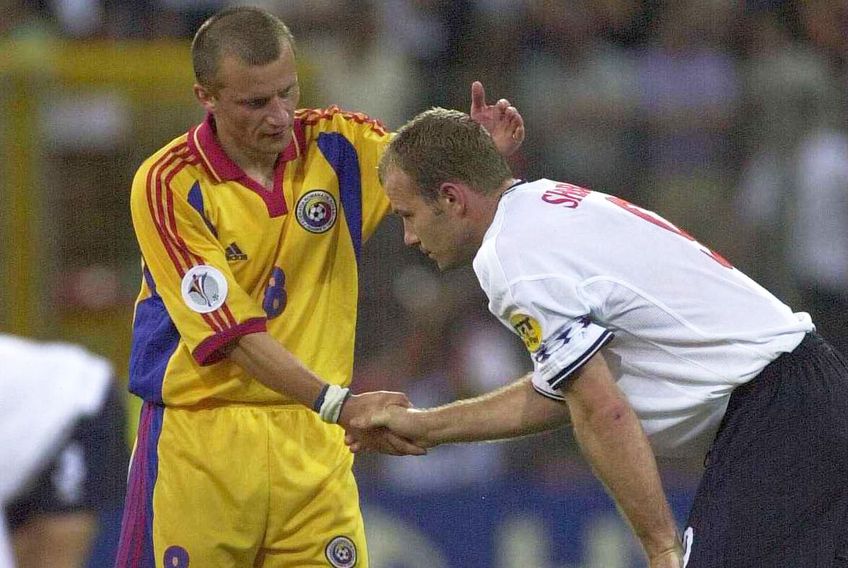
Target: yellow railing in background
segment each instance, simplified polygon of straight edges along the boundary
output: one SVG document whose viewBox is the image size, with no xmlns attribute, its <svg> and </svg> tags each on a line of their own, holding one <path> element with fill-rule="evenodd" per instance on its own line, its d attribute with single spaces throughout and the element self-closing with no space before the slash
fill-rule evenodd
<svg viewBox="0 0 848 568">
<path fill-rule="evenodd" d="M 129 42 L 76 42 L 33 39 L 22 41 L 0 40 L 0 240 L 0 330 L 23 335 L 65 340 L 82 344 L 112 360 L 120 374 L 125 377 L 129 356 L 132 308 L 128 301 L 96 311 L 53 305 L 46 281 L 68 275 L 54 273 L 61 259 L 51 258 L 51 247 L 44 246 L 49 225 L 43 192 L 57 189 L 41 185 L 49 176 L 43 161 L 44 149 L 39 134 L 40 106 L 51 93 L 60 93 L 66 89 L 116 92 L 133 106 L 174 104 L 194 108 L 191 90 L 193 80 L 188 41 Z M 129 423 L 132 432 L 135 420 L 130 418 Z"/>
<path fill-rule="evenodd" d="M 59 305 L 55 291 L 69 275 L 56 270 L 63 260 L 47 242 L 51 231 L 47 192 L 60 191 L 69 180 L 51 180 L 44 141 L 40 137 L 40 114 L 53 95 L 71 92 L 115 92 L 133 108 L 133 143 L 138 148 L 157 148 L 169 140 L 162 132 L 175 136 L 202 115 L 192 95 L 193 75 L 188 41 L 70 41 L 35 38 L 21 41 L 0 39 L 0 331 L 79 343 L 112 360 L 121 377 L 126 377 L 131 335 L 132 301 L 125 299 L 115 305 L 97 309 Z M 301 57 L 299 73 L 304 102 L 309 99 L 310 74 L 307 60 Z M 139 258 L 121 259 L 133 269 L 132 279 L 140 283 Z M 75 215 L 98 215 L 96 211 L 71 211 Z M 132 431 L 135 418 L 129 421 Z"/>
<path fill-rule="evenodd" d="M 125 368 L 128 355 L 130 306 L 121 306 L 99 311 L 71 310 L 64 312 L 61 306 L 51 306 L 45 294 L 47 278 L 64 276 L 49 274 L 49 267 L 55 266 L 39 228 L 44 218 L 41 191 L 51 191 L 39 186 L 46 173 L 40 169 L 43 149 L 39 139 L 39 105 L 46 94 L 67 89 L 98 91 L 106 89 L 118 93 L 133 105 L 163 104 L 192 105 L 191 85 L 193 80 L 187 41 L 130 42 L 79 42 L 33 39 L 0 42 L 0 121 L 2 127 L 0 139 L 0 208 L 0 281 L 3 290 L 0 301 L 0 328 L 15 333 L 64 339 L 85 344 L 114 360 L 118 369 Z"/>
</svg>

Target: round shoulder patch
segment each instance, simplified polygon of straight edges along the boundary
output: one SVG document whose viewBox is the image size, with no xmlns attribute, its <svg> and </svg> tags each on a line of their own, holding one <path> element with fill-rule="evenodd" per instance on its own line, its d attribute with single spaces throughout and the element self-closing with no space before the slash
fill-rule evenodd
<svg viewBox="0 0 848 568">
<path fill-rule="evenodd" d="M 312 190 L 303 195 L 299 200 L 296 206 L 296 217 L 300 225 L 309 232 L 316 233 L 323 233 L 330 229 L 335 223 L 337 216 L 337 206 L 335 198 L 329 192 L 322 190 Z"/>
<path fill-rule="evenodd" d="M 509 321 L 520 337 L 529 351 L 532 353 L 538 351 L 541 346 L 542 340 L 542 333 L 540 325 L 535 319 L 528 315 L 520 313 L 516 313 L 511 316 Z"/>
<path fill-rule="evenodd" d="M 336 536 L 326 545 L 325 552 L 326 557 L 332 566 L 336 568 L 352 568 L 356 565 L 357 559 L 357 552 L 356 547 L 352 540 L 344 536 Z"/>
<path fill-rule="evenodd" d="M 182 279 L 181 286 L 182 297 L 187 306 L 194 311 L 200 313 L 209 313 L 221 307 L 226 300 L 228 289 L 227 281 L 223 274 L 216 268 L 206 265 L 198 265 L 191 268 Z"/>
</svg>

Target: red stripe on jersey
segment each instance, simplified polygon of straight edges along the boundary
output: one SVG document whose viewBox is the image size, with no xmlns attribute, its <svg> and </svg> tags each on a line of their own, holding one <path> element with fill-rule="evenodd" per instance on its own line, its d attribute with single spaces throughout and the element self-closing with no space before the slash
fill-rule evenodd
<svg viewBox="0 0 848 568">
<path fill-rule="evenodd" d="M 169 237 L 170 243 L 180 255 L 185 262 L 186 270 L 197 264 L 202 264 L 202 259 L 191 253 L 183 240 L 179 237 L 174 214 L 173 199 L 170 183 L 176 173 L 183 169 L 187 164 L 185 153 L 179 154 L 175 153 L 170 161 L 163 167 L 156 180 L 156 197 L 160 223 Z M 166 175 L 165 172 L 172 164 L 176 164 Z M 163 177 L 165 177 L 163 190 Z"/>
<path fill-rule="evenodd" d="M 163 163 L 170 163 L 174 158 L 174 152 L 179 151 L 183 146 L 178 147 L 166 154 L 153 164 L 148 171 L 146 183 L 146 194 L 150 215 L 153 221 L 162 243 L 177 270 L 180 278 L 185 274 L 186 270 L 179 261 L 170 245 L 170 239 L 166 233 L 157 213 L 157 208 L 154 204 L 154 190 L 156 186 L 153 182 L 154 175 L 163 165 Z"/>
<path fill-rule="evenodd" d="M 162 178 L 168 168 L 174 167 L 166 176 L 169 183 L 175 174 L 192 161 L 184 159 L 189 156 L 186 143 L 177 146 L 157 161 L 148 173 L 147 194 L 152 217 L 161 241 L 173 263 L 181 280 L 193 264 L 191 256 L 184 242 L 177 234 L 175 219 L 173 215 L 173 204 L 172 193 L 169 186 L 166 195 L 167 207 L 163 201 Z M 207 314 L 201 314 L 203 319 L 212 330 L 219 333 L 228 326 L 224 325 L 220 317 L 216 318 Z M 180 262 L 180 256 L 185 263 Z M 154 184 L 151 178 L 155 178 Z"/>
<path fill-rule="evenodd" d="M 186 261 L 189 267 L 206 264 L 205 259 L 199 255 L 193 253 L 180 235 L 175 216 L 173 193 L 171 182 L 176 174 L 180 172 L 186 165 L 197 165 L 200 160 L 189 154 L 181 154 L 179 163 L 175 165 L 163 180 L 161 176 L 157 181 L 157 190 L 164 195 L 164 200 L 160 197 L 160 207 L 164 201 L 165 206 L 162 215 L 165 221 L 165 227 L 172 236 L 177 250 Z M 231 323 L 225 321 L 217 310 L 210 313 L 202 314 L 203 318 L 212 329 L 218 333 L 236 324 L 234 317 Z"/>
<path fill-rule="evenodd" d="M 237 325 L 237 321 L 226 303 L 224 303 L 215 313 L 219 311 L 223 312 L 224 317 L 226 318 L 228 323 L 228 327 L 232 327 Z"/>
<path fill-rule="evenodd" d="M 157 195 L 161 218 L 164 220 L 163 226 L 172 238 L 172 244 L 189 267 L 205 264 L 204 259 L 191 251 L 179 233 L 174 211 L 173 191 L 171 187 L 171 182 L 176 174 L 180 172 L 186 165 L 194 165 L 198 163 L 197 159 L 185 152 L 175 155 L 175 165 L 168 173 L 164 175 L 165 167 L 157 179 Z M 219 316 L 213 313 L 201 314 L 203 318 L 212 329 L 219 332 L 228 327 Z"/>
<path fill-rule="evenodd" d="M 170 172 L 164 180 L 167 203 L 167 220 L 172 233 L 176 239 L 178 248 L 183 254 L 189 258 L 192 265 L 206 264 L 205 259 L 191 251 L 179 233 L 178 228 L 174 214 L 173 201 L 173 191 L 171 187 L 171 182 L 174 176 L 186 165 L 198 165 L 200 162 L 195 156 L 191 155 L 184 162 Z M 205 315 L 210 317 L 220 326 L 221 330 L 235 326 L 238 323 L 225 303 L 221 308 Z"/>
<path fill-rule="evenodd" d="M 189 154 L 183 161 L 171 170 L 164 180 L 164 188 L 166 199 L 167 222 L 168 227 L 175 238 L 178 249 L 183 257 L 189 259 L 189 265 L 207 264 L 204 258 L 192 252 L 180 235 L 174 214 L 173 199 L 173 192 L 171 183 L 176 174 L 187 165 L 196 165 L 201 163 L 196 156 Z M 204 318 L 210 318 L 218 325 L 220 331 L 237 325 L 237 321 L 225 303 L 221 308 L 208 314 L 204 314 Z M 210 323 L 210 327 L 215 327 Z"/>
</svg>

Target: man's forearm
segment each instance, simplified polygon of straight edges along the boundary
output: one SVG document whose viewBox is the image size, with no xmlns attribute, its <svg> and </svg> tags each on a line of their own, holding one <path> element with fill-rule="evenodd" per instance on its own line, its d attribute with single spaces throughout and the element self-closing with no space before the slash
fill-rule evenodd
<svg viewBox="0 0 848 568">
<path fill-rule="evenodd" d="M 255 379 L 271 389 L 291 398 L 307 407 L 317 411 L 322 420 L 348 428 L 351 421 L 361 414 L 371 415 L 390 406 L 410 407 L 410 402 L 404 394 L 383 391 L 352 395 L 347 390 L 327 383 L 307 368 L 292 354 L 267 333 L 256 333 L 242 337 L 229 353 L 229 357 Z M 417 455 L 425 453 L 423 449 L 393 435 L 389 435 L 374 441 L 374 447 L 379 451 L 402 455 Z M 325 387 L 330 390 L 321 394 Z"/>
<path fill-rule="evenodd" d="M 419 418 L 424 425 L 427 445 L 435 445 L 446 443 L 483 441 L 513 438 L 553 429 L 568 423 L 568 409 L 565 403 L 546 398 L 534 391 L 528 375 L 502 388 L 475 398 L 463 400 L 421 412 Z"/>
<path fill-rule="evenodd" d="M 574 430 L 582 450 L 598 476 L 604 483 L 631 525 L 649 557 L 653 558 L 679 546 L 676 524 L 667 503 L 652 450 L 635 414 L 628 404 L 606 408 L 591 416 L 583 416 L 579 413 L 574 413 Z"/>
<path fill-rule="evenodd" d="M 267 333 L 256 333 L 241 337 L 229 354 L 229 358 L 240 366 L 251 376 L 272 390 L 289 397 L 308 407 L 312 405 L 326 383 L 309 370 L 293 355 Z"/>
</svg>

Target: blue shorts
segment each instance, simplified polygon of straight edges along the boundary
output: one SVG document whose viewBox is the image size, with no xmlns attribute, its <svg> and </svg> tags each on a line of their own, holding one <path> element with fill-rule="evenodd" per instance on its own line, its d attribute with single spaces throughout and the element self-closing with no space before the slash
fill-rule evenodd
<svg viewBox="0 0 848 568">
<path fill-rule="evenodd" d="M 848 568 L 848 365 L 843 357 L 817 335 L 810 333 L 794 351 L 780 356 L 751 381 L 735 390 L 706 461 L 706 467 L 684 535 L 687 568 Z"/>
</svg>

